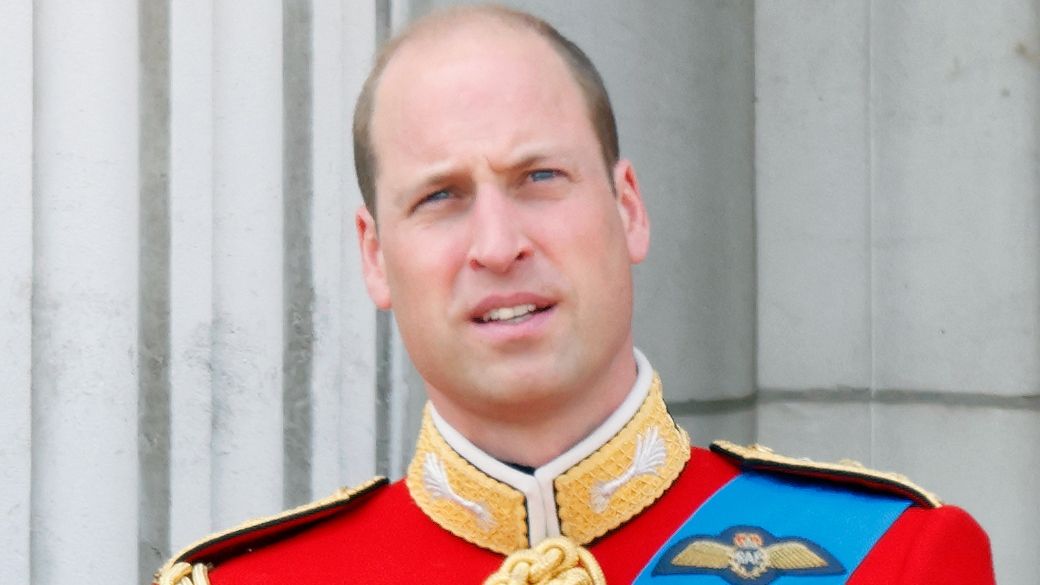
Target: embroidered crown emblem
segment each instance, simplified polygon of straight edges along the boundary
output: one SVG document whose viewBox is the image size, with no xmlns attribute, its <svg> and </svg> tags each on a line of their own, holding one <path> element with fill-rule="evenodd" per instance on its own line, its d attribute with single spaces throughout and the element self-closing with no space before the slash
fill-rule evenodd
<svg viewBox="0 0 1040 585">
<path fill-rule="evenodd" d="M 845 570 L 841 563 L 822 547 L 808 540 L 800 538 L 777 538 L 761 528 L 752 526 L 737 526 L 728 529 L 717 538 L 701 535 L 684 538 L 669 548 L 653 570 L 653 575 L 696 574 L 715 574 L 734 585 L 766 585 L 782 575 L 810 576 L 843 574 Z"/>
</svg>

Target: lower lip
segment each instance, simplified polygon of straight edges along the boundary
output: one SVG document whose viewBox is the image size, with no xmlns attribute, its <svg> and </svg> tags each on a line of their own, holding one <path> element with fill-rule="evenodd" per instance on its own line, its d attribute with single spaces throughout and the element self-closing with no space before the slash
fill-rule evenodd
<svg viewBox="0 0 1040 585">
<path fill-rule="evenodd" d="M 503 343 L 530 340 L 543 334 L 555 312 L 555 306 L 535 313 L 520 322 L 500 321 L 482 323 L 472 322 L 478 334 L 487 342 L 494 343 Z"/>
</svg>

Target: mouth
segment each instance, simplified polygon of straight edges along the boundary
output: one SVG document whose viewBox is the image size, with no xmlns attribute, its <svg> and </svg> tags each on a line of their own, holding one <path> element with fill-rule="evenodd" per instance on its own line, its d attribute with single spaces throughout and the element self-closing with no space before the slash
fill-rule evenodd
<svg viewBox="0 0 1040 585">
<path fill-rule="evenodd" d="M 497 307 L 489 310 L 478 316 L 473 318 L 473 321 L 478 324 L 496 323 L 509 324 L 518 324 L 528 320 L 538 314 L 552 309 L 554 305 L 550 304 L 540 305 L 532 303 L 524 303 L 512 306 Z"/>
</svg>

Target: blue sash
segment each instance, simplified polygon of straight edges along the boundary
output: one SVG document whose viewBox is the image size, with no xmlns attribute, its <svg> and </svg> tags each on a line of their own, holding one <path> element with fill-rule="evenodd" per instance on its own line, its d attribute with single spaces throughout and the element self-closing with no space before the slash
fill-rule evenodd
<svg viewBox="0 0 1040 585">
<path fill-rule="evenodd" d="M 657 552 L 635 581 L 635 585 L 697 584 L 766 585 L 777 579 L 777 585 L 832 585 L 845 583 L 880 538 L 910 504 L 908 499 L 821 482 L 805 481 L 767 473 L 745 472 L 729 482 L 704 503 Z"/>
</svg>

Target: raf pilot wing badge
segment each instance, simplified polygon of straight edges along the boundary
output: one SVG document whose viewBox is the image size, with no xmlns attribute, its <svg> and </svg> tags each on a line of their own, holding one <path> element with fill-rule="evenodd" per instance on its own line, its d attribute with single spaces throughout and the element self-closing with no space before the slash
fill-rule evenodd
<svg viewBox="0 0 1040 585">
<path fill-rule="evenodd" d="M 842 564 L 827 551 L 817 544 L 803 538 L 777 538 L 762 528 L 753 526 L 736 526 L 728 529 L 718 536 L 697 535 L 684 538 L 670 547 L 660 559 L 653 571 L 653 575 L 715 575 L 734 585 L 767 585 L 780 576 L 840 575 L 846 571 Z"/>
</svg>

